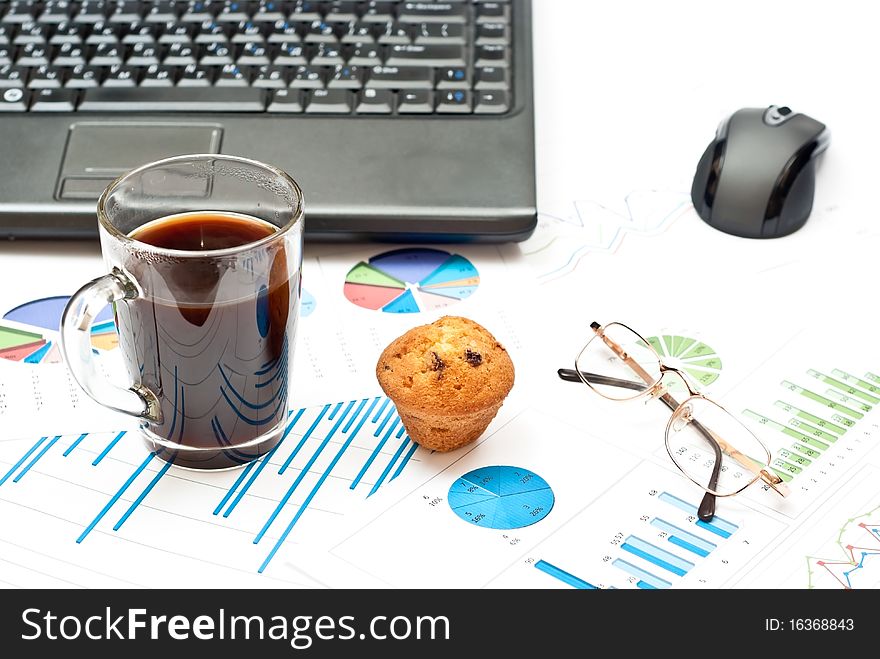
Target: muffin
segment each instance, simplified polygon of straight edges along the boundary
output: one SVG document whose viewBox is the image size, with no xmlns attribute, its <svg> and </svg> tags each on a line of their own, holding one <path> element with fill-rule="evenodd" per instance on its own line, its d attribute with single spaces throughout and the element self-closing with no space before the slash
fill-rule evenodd
<svg viewBox="0 0 880 659">
<path fill-rule="evenodd" d="M 396 405 L 399 416 L 411 439 L 424 447 L 439 451 L 452 451 L 479 438 L 497 413 L 514 383 L 514 366 L 506 350 L 487 329 L 466 317 L 444 316 L 433 323 L 413 328 L 390 343 L 380 355 L 376 369 L 377 379 L 384 392 Z"/>
</svg>

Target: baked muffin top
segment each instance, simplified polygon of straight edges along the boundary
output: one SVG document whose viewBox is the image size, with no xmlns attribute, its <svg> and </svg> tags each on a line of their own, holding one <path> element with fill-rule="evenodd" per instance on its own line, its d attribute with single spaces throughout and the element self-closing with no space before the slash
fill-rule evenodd
<svg viewBox="0 0 880 659">
<path fill-rule="evenodd" d="M 514 366 L 506 350 L 486 328 L 469 319 L 456 316 L 444 316 L 433 323 L 416 327 L 391 342 L 381 354 L 376 367 L 376 375 L 382 389 L 399 406 L 419 408 L 433 414 L 468 414 L 496 405 L 506 397 L 514 383 Z"/>
</svg>

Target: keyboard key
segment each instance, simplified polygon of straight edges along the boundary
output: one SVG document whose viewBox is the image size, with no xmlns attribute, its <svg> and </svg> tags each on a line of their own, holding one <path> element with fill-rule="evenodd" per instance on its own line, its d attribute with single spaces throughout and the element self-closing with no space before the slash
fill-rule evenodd
<svg viewBox="0 0 880 659">
<path fill-rule="evenodd" d="M 39 44 L 29 43 L 19 49 L 16 64 L 22 66 L 34 67 L 49 64 L 49 46 L 44 44 Z"/>
<path fill-rule="evenodd" d="M 394 96 L 392 92 L 388 90 L 380 90 L 369 88 L 359 92 L 356 109 L 356 112 L 360 114 L 391 114 L 393 110 Z"/>
<path fill-rule="evenodd" d="M 347 48 L 348 58 L 348 63 L 353 65 L 374 66 L 381 65 L 382 63 L 380 47 L 375 45 L 359 43 Z"/>
<path fill-rule="evenodd" d="M 494 23 L 498 22 L 505 23 L 509 23 L 510 19 L 510 9 L 508 4 L 501 2 L 487 2 L 476 5 L 476 21 L 478 24 L 487 23 Z"/>
<path fill-rule="evenodd" d="M 176 81 L 176 74 L 177 68 L 172 66 L 158 65 L 149 65 L 146 69 L 141 80 L 141 87 L 169 87 L 174 85 Z"/>
<path fill-rule="evenodd" d="M 479 114 L 499 114 L 509 111 L 509 101 L 508 92 L 503 90 L 480 90 L 475 93 L 475 98 L 474 113 Z"/>
<path fill-rule="evenodd" d="M 111 66 L 123 63 L 123 46 L 119 44 L 114 44 L 102 43 L 89 48 L 89 64 L 95 66 Z"/>
<path fill-rule="evenodd" d="M 358 9 L 358 2 L 347 0 L 334 0 L 330 5 L 326 14 L 325 19 L 330 22 L 346 22 L 358 20 L 357 7 Z"/>
<path fill-rule="evenodd" d="M 200 49 L 200 54 L 199 63 L 203 65 L 220 65 L 233 64 L 235 60 L 233 50 L 231 44 L 214 42 L 206 45 Z"/>
<path fill-rule="evenodd" d="M 286 19 L 286 15 L 283 11 L 285 3 L 278 0 L 261 0 L 258 5 L 251 18 L 252 22 L 268 23 Z"/>
<path fill-rule="evenodd" d="M 434 92 L 429 90 L 407 90 L 398 93 L 398 105 L 397 110 L 399 114 L 422 114 L 433 113 L 434 109 Z"/>
<path fill-rule="evenodd" d="M 86 23 L 91 24 L 105 21 L 109 14 L 109 8 L 108 3 L 103 0 L 83 0 L 79 5 L 78 11 L 74 13 L 73 20 L 78 23 Z"/>
<path fill-rule="evenodd" d="M 14 49 L 10 46 L 0 46 L 0 66 L 5 65 L 9 65 L 13 63 L 14 53 Z"/>
<path fill-rule="evenodd" d="M 309 93 L 309 101 L 305 111 L 309 113 L 349 114 L 353 106 L 353 92 L 346 89 L 317 89 Z"/>
<path fill-rule="evenodd" d="M 94 45 L 102 43 L 109 43 L 114 44 L 119 42 L 119 36 L 121 32 L 121 26 L 103 22 L 97 22 L 92 25 L 88 34 L 85 38 L 85 44 Z"/>
<path fill-rule="evenodd" d="M 112 5 L 108 20 L 113 23 L 123 23 L 128 24 L 140 21 L 145 12 L 143 4 L 137 0 L 118 0 Z"/>
<path fill-rule="evenodd" d="M 312 66 L 298 66 L 294 71 L 290 83 L 290 87 L 298 89 L 324 89 L 324 81 L 321 68 Z"/>
<path fill-rule="evenodd" d="M 299 90 L 285 89 L 274 91 L 272 99 L 267 109 L 268 112 L 279 113 L 302 113 L 304 108 L 303 101 L 304 92 Z"/>
<path fill-rule="evenodd" d="M 363 85 L 363 76 L 359 67 L 346 65 L 339 65 L 335 67 L 328 80 L 327 87 L 331 89 L 339 88 L 359 90 Z"/>
<path fill-rule="evenodd" d="M 155 43 L 159 32 L 159 28 L 157 24 L 152 24 L 141 21 L 139 22 L 131 23 L 124 26 L 124 33 L 121 38 L 121 42 L 125 44 L 144 43 Z"/>
<path fill-rule="evenodd" d="M 475 42 L 477 46 L 486 45 L 508 45 L 510 41 L 509 26 L 504 23 L 482 23 L 477 26 L 476 38 Z"/>
<path fill-rule="evenodd" d="M 271 63 L 269 53 L 269 48 L 265 43 L 259 42 L 249 42 L 242 45 L 237 58 L 236 63 L 244 65 L 267 65 Z"/>
<path fill-rule="evenodd" d="M 392 21 L 388 21 L 379 34 L 377 40 L 380 44 L 387 45 L 407 45 L 412 43 L 413 37 L 412 28 L 400 24 Z"/>
<path fill-rule="evenodd" d="M 27 23 L 35 21 L 38 14 L 38 7 L 37 2 L 30 0 L 15 0 L 9 3 L 7 12 L 2 17 L 3 23 Z"/>
<path fill-rule="evenodd" d="M 416 45 L 397 45 L 389 47 L 387 65 L 391 66 L 400 65 L 422 65 L 438 67 L 449 66 L 465 66 L 466 62 L 465 50 L 463 46 L 453 45 L 434 45 L 430 46 Z"/>
<path fill-rule="evenodd" d="M 0 89 L 0 113 L 5 112 L 23 112 L 27 110 L 29 100 L 31 92 L 16 87 L 14 88 Z"/>
<path fill-rule="evenodd" d="M 288 17 L 289 20 L 297 22 L 305 22 L 318 21 L 323 18 L 319 10 L 320 6 L 319 3 L 312 0 L 297 0 L 293 5 L 292 9 Z"/>
<path fill-rule="evenodd" d="M 451 23 L 422 23 L 416 26 L 413 34 L 415 35 L 414 42 L 419 45 L 448 44 L 454 44 L 463 45 L 466 43 L 465 26 L 461 24 Z"/>
<path fill-rule="evenodd" d="M 47 42 L 50 28 L 49 26 L 36 23 L 27 23 L 20 26 L 17 33 L 11 42 L 16 45 L 37 44 L 44 44 Z"/>
<path fill-rule="evenodd" d="M 227 43 L 230 41 L 228 31 L 228 27 L 213 21 L 205 21 L 197 27 L 195 32 L 192 36 L 192 41 L 197 44 L 220 43 Z"/>
<path fill-rule="evenodd" d="M 376 66 L 369 70 L 367 81 L 368 86 L 377 89 L 425 89 L 433 87 L 433 70 L 429 67 L 417 66 L 403 67 Z"/>
<path fill-rule="evenodd" d="M 136 43 L 126 48 L 126 64 L 134 66 L 148 66 L 160 63 L 161 54 L 160 53 L 160 48 L 157 44 Z"/>
<path fill-rule="evenodd" d="M 252 41 L 259 42 L 265 41 L 265 29 L 263 25 L 251 22 L 249 19 L 238 23 L 232 30 L 232 39 L 233 43 L 239 43 Z"/>
<path fill-rule="evenodd" d="M 510 89 L 509 71 L 507 68 L 495 67 L 475 68 L 475 81 L 474 88 L 478 90 L 493 89 Z"/>
<path fill-rule="evenodd" d="M 191 64 L 195 64 L 197 61 L 196 51 L 193 45 L 181 43 L 173 43 L 164 48 L 164 57 L 162 63 L 166 65 L 170 65 L 185 66 Z"/>
<path fill-rule="evenodd" d="M 85 64 L 87 59 L 86 48 L 80 44 L 64 43 L 56 48 L 53 55 L 52 64 L 56 66 L 73 66 Z"/>
<path fill-rule="evenodd" d="M 144 18 L 145 22 L 156 23 L 161 23 L 176 22 L 183 11 L 183 3 L 172 0 L 159 0 L 150 4 L 149 8 Z"/>
<path fill-rule="evenodd" d="M 65 85 L 66 88 L 77 89 L 83 89 L 99 86 L 102 82 L 107 70 L 100 67 L 81 65 L 77 65 L 69 70 L 68 76 Z"/>
<path fill-rule="evenodd" d="M 53 24 L 62 23 L 69 20 L 73 11 L 73 4 L 68 0 L 50 0 L 44 4 L 41 14 L 38 15 L 37 20 L 41 23 L 47 24 L 48 23 Z"/>
<path fill-rule="evenodd" d="M 103 82 L 103 87 L 120 88 L 135 87 L 139 82 L 140 68 L 124 65 L 115 65 L 110 67 L 106 76 Z"/>
<path fill-rule="evenodd" d="M 259 67 L 252 83 L 254 87 L 266 88 L 283 89 L 288 86 L 288 67 L 273 65 L 263 66 Z"/>
<path fill-rule="evenodd" d="M 270 46 L 270 53 L 273 64 L 284 66 L 293 66 L 304 65 L 308 63 L 304 46 L 298 43 L 286 43 L 274 44 Z"/>
<path fill-rule="evenodd" d="M 364 22 L 373 23 L 385 23 L 394 19 L 395 2 L 373 0 L 366 3 L 361 18 Z"/>
<path fill-rule="evenodd" d="M 470 113 L 472 100 L 470 90 L 449 90 L 437 94 L 439 96 L 436 109 L 438 113 Z"/>
<path fill-rule="evenodd" d="M 29 69 L 25 67 L 14 66 L 10 65 L 4 65 L 0 67 L 0 90 L 10 88 L 17 88 L 24 87 L 27 81 L 29 74 Z"/>
<path fill-rule="evenodd" d="M 273 24 L 267 35 L 266 40 L 271 43 L 296 43 L 302 41 L 295 24 L 282 20 Z"/>
<path fill-rule="evenodd" d="M 351 21 L 341 33 L 340 37 L 340 41 L 344 43 L 371 44 L 375 42 L 374 29 L 373 24 L 361 21 Z"/>
<path fill-rule="evenodd" d="M 70 112 L 75 110 L 78 92 L 76 90 L 70 89 L 41 89 L 34 92 L 32 99 L 31 111 L 38 112 Z"/>
<path fill-rule="evenodd" d="M 217 22 L 224 22 L 239 23 L 243 21 L 249 21 L 252 10 L 251 3 L 244 0 L 225 0 L 217 17 Z"/>
<path fill-rule="evenodd" d="M 28 87 L 32 89 L 55 88 L 61 87 L 65 76 L 65 70 L 63 67 L 51 66 L 42 66 L 32 71 L 28 83 Z"/>
<path fill-rule="evenodd" d="M 333 66 L 345 63 L 342 53 L 341 46 L 334 44 L 322 43 L 317 46 L 310 64 L 314 65 Z"/>
<path fill-rule="evenodd" d="M 251 68 L 247 66 L 241 66 L 234 64 L 227 64 L 221 68 L 214 82 L 215 86 L 228 87 L 249 87 L 251 78 Z"/>
<path fill-rule="evenodd" d="M 495 66 L 496 67 L 507 67 L 509 64 L 509 50 L 506 46 L 490 45 L 476 47 L 475 52 L 475 67 Z"/>
<path fill-rule="evenodd" d="M 85 90 L 79 111 L 141 112 L 171 111 L 178 112 L 262 112 L 265 107 L 265 91 L 253 88 L 231 88 L 227 87 L 189 88 L 174 87 L 166 88 L 145 88 L 141 87 L 121 89 L 103 87 Z"/>
<path fill-rule="evenodd" d="M 186 66 L 180 71 L 179 78 L 177 83 L 178 87 L 204 87 L 209 86 L 213 83 L 214 75 L 214 69 L 211 67 L 191 64 Z"/>
<path fill-rule="evenodd" d="M 158 39 L 159 44 L 182 44 L 191 45 L 196 29 L 196 25 L 183 22 L 170 22 L 165 25 Z"/>
<path fill-rule="evenodd" d="M 14 31 L 14 27 L 10 24 L 11 25 L 0 23 L 0 44 L 10 44 L 11 42 Z"/>
<path fill-rule="evenodd" d="M 315 20 L 309 24 L 305 32 L 304 41 L 308 43 L 330 43 L 335 44 L 340 42 L 333 28 L 332 24 L 326 22 L 322 20 Z"/>
<path fill-rule="evenodd" d="M 470 88 L 470 76 L 466 67 L 447 67 L 438 70 L 437 75 L 436 86 L 438 89 L 461 88 Z"/>
<path fill-rule="evenodd" d="M 468 7 L 462 3 L 437 3 L 415 2 L 405 2 L 400 8 L 398 15 L 399 21 L 413 22 L 458 23 L 466 22 Z"/>
</svg>

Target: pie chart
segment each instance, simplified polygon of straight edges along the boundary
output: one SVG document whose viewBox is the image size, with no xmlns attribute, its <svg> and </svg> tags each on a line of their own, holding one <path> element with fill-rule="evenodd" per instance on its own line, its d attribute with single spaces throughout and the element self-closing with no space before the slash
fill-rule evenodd
<svg viewBox="0 0 880 659">
<path fill-rule="evenodd" d="M 550 513 L 555 501 L 553 491 L 545 480 L 530 470 L 513 466 L 492 465 L 475 469 L 458 478 L 450 488 L 448 495 L 449 506 L 458 517 L 472 525 L 499 530 L 517 529 L 532 525 L 543 519 Z"/>
<path fill-rule="evenodd" d="M 28 363 L 60 363 L 62 359 L 57 339 L 63 310 L 68 300 L 68 296 L 55 296 L 26 302 L 5 313 L 0 324 L 0 358 Z M 118 337 L 111 307 L 108 306 L 99 313 L 91 329 L 93 347 L 102 350 L 110 350 L 118 346 Z"/>
<path fill-rule="evenodd" d="M 662 357 L 685 372 L 699 384 L 705 386 L 711 385 L 719 378 L 722 368 L 722 361 L 713 348 L 702 341 L 690 337 L 671 334 L 665 334 L 647 338 L 647 340 Z"/>
<path fill-rule="evenodd" d="M 382 253 L 360 262 L 350 269 L 345 279 L 344 292 L 347 299 L 358 306 L 387 313 L 415 313 L 443 308 L 466 298 L 473 294 L 480 282 L 479 273 L 473 264 L 463 256 L 441 250 L 426 248 L 405 248 Z"/>
</svg>

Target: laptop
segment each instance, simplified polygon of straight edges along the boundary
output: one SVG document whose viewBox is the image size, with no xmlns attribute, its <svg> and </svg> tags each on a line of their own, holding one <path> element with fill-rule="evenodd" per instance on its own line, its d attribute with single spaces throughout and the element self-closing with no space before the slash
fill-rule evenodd
<svg viewBox="0 0 880 659">
<path fill-rule="evenodd" d="M 96 237 L 95 203 L 103 188 L 118 175 L 146 162 L 183 153 L 225 153 L 253 158 L 283 168 L 302 186 L 306 202 L 306 237 L 315 240 L 460 241 L 505 242 L 523 240 L 535 230 L 536 218 L 530 0 L 456 0 L 411 2 L 402 0 L 0 0 L 0 237 L 56 240 Z"/>
</svg>

